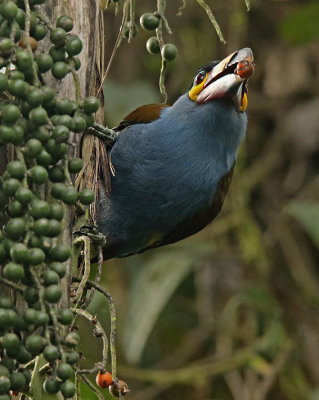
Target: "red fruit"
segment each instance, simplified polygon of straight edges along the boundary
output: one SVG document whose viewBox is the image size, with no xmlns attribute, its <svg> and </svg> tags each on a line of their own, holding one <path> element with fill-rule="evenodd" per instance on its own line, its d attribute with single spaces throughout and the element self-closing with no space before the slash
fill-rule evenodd
<svg viewBox="0 0 319 400">
<path fill-rule="evenodd" d="M 96 382 L 98 386 L 102 388 L 106 388 L 110 385 L 111 385 L 113 381 L 111 373 L 107 371 L 106 372 L 100 371 L 99 371 L 96 377 Z"/>
<path fill-rule="evenodd" d="M 243 61 L 239 61 L 234 72 L 238 75 L 243 79 L 247 79 L 253 74 L 254 70 L 254 63 L 249 60 L 241 60 Z"/>
</svg>

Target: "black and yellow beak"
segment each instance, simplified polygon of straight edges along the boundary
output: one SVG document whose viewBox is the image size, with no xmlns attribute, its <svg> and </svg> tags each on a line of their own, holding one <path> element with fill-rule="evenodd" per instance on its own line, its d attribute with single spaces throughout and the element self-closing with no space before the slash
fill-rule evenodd
<svg viewBox="0 0 319 400">
<path fill-rule="evenodd" d="M 252 50 L 249 48 L 244 48 L 233 53 L 215 65 L 208 71 L 203 70 L 199 73 L 206 73 L 201 82 L 197 84 L 201 79 L 195 79 L 194 84 L 189 93 L 189 98 L 199 104 L 203 104 L 219 98 L 231 98 L 238 112 L 242 112 L 246 110 L 248 101 L 247 100 L 247 82 L 249 77 L 253 74 L 254 68 L 254 59 Z"/>
</svg>

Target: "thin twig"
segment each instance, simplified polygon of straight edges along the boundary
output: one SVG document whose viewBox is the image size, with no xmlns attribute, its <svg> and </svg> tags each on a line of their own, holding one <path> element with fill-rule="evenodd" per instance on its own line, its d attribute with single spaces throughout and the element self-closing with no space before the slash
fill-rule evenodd
<svg viewBox="0 0 319 400">
<path fill-rule="evenodd" d="M 90 322 L 95 321 L 95 329 L 98 331 L 102 338 L 103 344 L 102 357 L 102 361 L 96 364 L 95 368 L 84 370 L 78 370 L 77 372 L 78 374 L 97 373 L 97 372 L 105 367 L 107 363 L 108 355 L 108 339 L 106 334 L 100 322 L 87 311 L 85 310 L 75 308 L 71 308 L 72 311 L 78 315 L 79 315 L 85 318 Z"/>
<path fill-rule="evenodd" d="M 127 20 L 128 8 L 128 0 L 124 3 L 123 10 L 123 15 L 121 24 L 120 28 L 114 47 L 110 58 L 105 72 L 102 79 L 100 86 L 97 92 L 96 96 L 98 96 L 103 86 L 108 74 L 113 61 L 117 50 L 119 47 L 123 38 L 123 30 L 125 26 Z"/>
<path fill-rule="evenodd" d="M 4 278 L 0 277 L 0 282 L 11 288 L 20 292 L 20 293 L 24 293 L 27 287 L 23 285 L 19 284 L 17 284 Z"/>
<path fill-rule="evenodd" d="M 100 392 L 91 382 L 85 375 L 81 375 L 80 373 L 76 374 L 81 378 L 84 383 L 90 388 L 97 397 L 100 400 L 104 400 L 104 397 Z"/>
<path fill-rule="evenodd" d="M 96 283 L 91 281 L 87 281 L 85 285 L 89 288 L 94 288 L 98 291 L 105 296 L 109 304 L 110 312 L 111 323 L 110 342 L 111 359 L 112 365 L 112 376 L 116 377 L 116 362 L 117 364 L 116 357 L 116 312 L 114 302 L 111 295 L 108 293 L 100 286 Z M 80 282 L 80 278 L 74 277 L 71 279 L 76 282 Z"/>
<path fill-rule="evenodd" d="M 223 36 L 220 28 L 212 12 L 210 6 L 204 1 L 206 0 L 196 0 L 201 7 L 205 10 L 209 18 L 212 23 L 221 42 L 225 44 L 226 42 Z"/>
</svg>

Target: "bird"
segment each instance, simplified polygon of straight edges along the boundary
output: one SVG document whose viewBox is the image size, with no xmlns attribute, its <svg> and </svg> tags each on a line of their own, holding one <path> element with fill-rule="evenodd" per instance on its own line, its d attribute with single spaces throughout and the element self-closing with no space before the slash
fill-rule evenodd
<svg viewBox="0 0 319 400">
<path fill-rule="evenodd" d="M 106 238 L 103 250 L 104 259 L 123 257 L 141 253 L 147 250 L 179 241 L 200 231 L 212 221 L 220 212 L 233 174 L 238 147 L 245 137 L 247 124 L 246 108 L 247 104 L 248 80 L 254 72 L 254 58 L 251 48 L 243 48 L 232 53 L 221 61 L 210 62 L 198 70 L 188 91 L 177 99 L 171 107 L 166 104 L 149 104 L 138 108 L 125 117 L 113 131 L 115 139 L 113 144 L 107 146 L 110 176 L 110 191 L 106 190 L 106 183 L 99 185 L 98 194 L 96 219 L 98 230 Z"/>
</svg>

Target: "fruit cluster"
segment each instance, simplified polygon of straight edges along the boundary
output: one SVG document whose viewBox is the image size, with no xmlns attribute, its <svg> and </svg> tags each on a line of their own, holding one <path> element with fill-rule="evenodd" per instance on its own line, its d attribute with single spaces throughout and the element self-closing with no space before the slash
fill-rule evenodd
<svg viewBox="0 0 319 400">
<path fill-rule="evenodd" d="M 157 54 L 161 53 L 162 56 L 165 61 L 173 61 L 176 57 L 177 53 L 177 49 L 175 45 L 170 43 L 164 44 L 161 48 L 157 37 L 154 36 L 149 38 L 146 43 L 146 48 L 150 54 Z M 158 13 L 147 13 L 143 14 L 140 18 L 140 24 L 143 29 L 151 31 L 158 28 L 162 17 Z"/>
<path fill-rule="evenodd" d="M 0 4 L 0 146 L 6 146 L 11 159 L 0 179 L 0 256 L 1 270 L 0 277 L 2 284 L 22 294 L 22 300 L 18 310 L 10 297 L 0 294 L 0 400 L 11 399 L 10 391 L 28 391 L 35 357 L 42 355 L 48 364 L 49 377 L 44 381 L 44 389 L 51 395 L 60 391 L 64 398 L 71 398 L 76 390 L 72 381 L 73 367 L 79 360 L 79 355 L 74 349 L 79 340 L 77 332 L 68 332 L 67 327 L 73 320 L 72 310 L 58 308 L 57 304 L 62 297 L 61 280 L 66 274 L 65 262 L 70 258 L 71 250 L 61 239 L 66 208 L 77 203 L 88 205 L 94 201 L 94 193 L 88 189 L 78 192 L 72 183 L 72 174 L 78 173 L 83 167 L 81 158 L 68 158 L 71 135 L 82 132 L 94 123 L 94 114 L 99 106 L 99 100 L 91 95 L 82 102 L 77 92 L 75 101 L 65 98 L 58 98 L 55 89 L 45 84 L 47 73 L 59 80 L 71 73 L 77 86 L 77 71 L 80 67 L 80 61 L 76 56 L 82 51 L 82 41 L 72 33 L 73 21 L 69 16 L 61 16 L 53 28 L 36 7 L 46 0 L 3 0 Z M 49 38 L 51 45 L 47 52 L 37 50 L 38 44 L 45 37 Z"/>
</svg>

